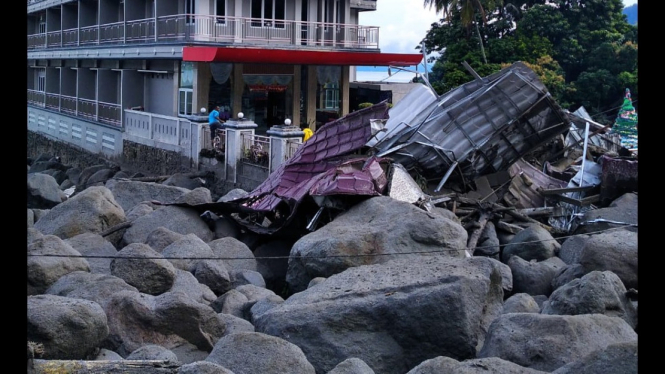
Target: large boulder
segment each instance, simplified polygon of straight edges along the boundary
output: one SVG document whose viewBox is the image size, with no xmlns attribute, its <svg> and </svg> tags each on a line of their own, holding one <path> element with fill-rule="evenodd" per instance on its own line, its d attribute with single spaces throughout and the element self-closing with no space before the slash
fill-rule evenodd
<svg viewBox="0 0 665 374">
<path fill-rule="evenodd" d="M 214 239 L 214 234 L 194 209 L 178 206 L 163 206 L 147 214 L 137 218 L 133 221 L 131 226 L 124 233 L 122 240 L 122 246 L 132 243 L 146 243 L 149 235 L 157 228 L 162 227 L 182 235 L 193 234 L 197 236 L 205 243 L 209 242 Z"/>
<path fill-rule="evenodd" d="M 610 271 L 616 274 L 622 281 L 627 289 L 633 288 L 638 289 L 638 243 L 637 233 L 629 230 L 618 229 L 597 234 L 591 235 L 585 244 L 579 259 L 579 264 L 581 264 L 587 273 L 593 271 Z"/>
<path fill-rule="evenodd" d="M 254 374 L 258 373 L 267 374 L 315 374 L 315 369 L 299 347 L 281 338 L 256 332 L 242 332 L 234 334 L 230 334 L 218 340 L 210 354 L 205 361 L 215 363 L 229 369 L 236 374 Z"/>
<path fill-rule="evenodd" d="M 149 245 L 151 248 L 160 253 L 162 252 L 164 248 L 185 236 L 185 234 L 178 233 L 161 226 L 156 228 L 150 233 L 146 239 L 145 244 Z"/>
<path fill-rule="evenodd" d="M 186 193 L 191 191 L 189 189 L 150 182 L 131 181 L 119 180 L 108 181 L 106 186 L 110 189 L 117 201 L 126 211 L 138 204 L 144 201 L 158 201 L 164 203 L 172 203 Z"/>
<path fill-rule="evenodd" d="M 326 374 L 376 374 L 365 362 L 358 358 L 350 358 L 341 362 L 334 368 Z"/>
<path fill-rule="evenodd" d="M 104 186 L 89 188 L 74 196 L 49 210 L 45 215 L 35 222 L 34 227 L 46 235 L 55 235 L 63 239 L 71 238 L 77 235 L 88 232 L 100 234 L 112 227 L 126 221 L 125 213 L 122 207 L 117 204 L 112 193 Z M 109 242 L 115 242 L 115 237 L 112 233 L 109 237 Z"/>
<path fill-rule="evenodd" d="M 505 246 L 501 254 L 501 261 L 507 264 L 510 259 L 513 255 L 517 255 L 527 261 L 535 260 L 542 261 L 555 256 L 561 245 L 557 241 L 546 229 L 538 225 L 532 225 L 516 234 L 508 245 Z"/>
<path fill-rule="evenodd" d="M 85 256 L 90 266 L 90 271 L 94 273 L 111 274 L 110 265 L 113 258 L 117 254 L 117 250 L 112 243 L 99 234 L 88 232 L 64 240 L 82 255 Z"/>
<path fill-rule="evenodd" d="M 465 374 L 543 374 L 547 372 L 528 368 L 526 368 L 512 362 L 496 357 L 473 359 L 466 360 L 461 362 L 449 357 L 440 356 L 425 361 L 410 370 L 407 374 L 440 374 L 444 373 Z"/>
<path fill-rule="evenodd" d="M 540 261 L 526 261 L 517 255 L 513 255 L 508 261 L 507 264 L 510 268 L 512 272 L 513 282 L 513 291 L 516 293 L 526 293 L 533 296 L 540 295 L 549 296 L 552 292 L 552 282 L 558 271 L 567 265 L 557 257 L 553 257 Z"/>
<path fill-rule="evenodd" d="M 600 314 L 590 314 L 567 316 L 527 313 L 512 313 L 501 315 L 492 322 L 483 346 L 478 354 L 478 358 L 498 357 L 525 367 L 550 372 L 555 370 L 564 365 L 577 361 L 593 351 L 604 348 L 611 344 L 637 341 L 637 333 L 622 318 L 610 317 Z"/>
<path fill-rule="evenodd" d="M 199 282 L 191 272 L 176 268 L 176 277 L 172 287 L 169 291 L 172 292 L 182 292 L 186 294 L 195 301 L 208 305 L 209 305 L 218 298 L 210 288 L 210 287 Z"/>
<path fill-rule="evenodd" d="M 145 244 L 137 243 L 132 243 L 118 252 L 110 265 L 110 269 L 112 274 L 122 279 L 129 284 L 137 288 L 139 292 L 154 295 L 159 295 L 171 289 L 175 281 L 176 275 L 176 268 L 166 259 L 160 254 Z"/>
<path fill-rule="evenodd" d="M 168 349 L 181 345 L 185 341 L 195 345 L 198 349 L 210 352 L 215 342 L 223 335 L 225 328 L 222 320 L 218 318 L 217 314 L 210 306 L 197 302 L 181 292 L 167 292 L 158 296 L 153 296 L 136 292 L 122 291 L 113 295 L 107 304 L 105 309 L 108 317 L 109 331 L 109 344 L 113 344 L 112 349 L 124 356 L 146 344 L 158 344 Z"/>
<path fill-rule="evenodd" d="M 126 358 L 128 360 L 153 360 L 166 361 L 175 364 L 179 363 L 178 357 L 170 350 L 160 345 L 156 344 L 147 344 L 138 348 L 129 354 Z"/>
<path fill-rule="evenodd" d="M 49 175 L 41 173 L 36 173 L 32 174 L 28 174 L 27 181 L 27 208 L 49 209 L 54 207 L 64 201 L 66 197 L 60 189 L 58 184 L 55 178 Z"/>
<path fill-rule="evenodd" d="M 77 271 L 81 271 L 90 272 L 90 266 L 85 258 L 81 258 L 81 254 L 60 238 L 54 235 L 44 235 L 28 244 L 27 251 L 28 255 L 27 264 L 27 283 L 28 295 L 34 295 L 43 293 L 54 283 L 61 277 L 69 273 Z"/>
<path fill-rule="evenodd" d="M 611 344 L 604 348 L 597 350 L 574 362 L 565 365 L 552 372 L 552 374 L 638 374 L 638 344 L 636 340 L 630 342 Z"/>
<path fill-rule="evenodd" d="M 199 262 L 203 259 L 211 259 L 215 256 L 209 245 L 195 234 L 191 233 L 185 235 L 166 247 L 160 253 L 173 264 L 176 268 L 188 271 L 193 272 Z"/>
<path fill-rule="evenodd" d="M 27 297 L 27 340 L 43 345 L 45 351 L 40 358 L 58 360 L 83 360 L 90 359 L 100 345 L 107 337 L 109 332 L 106 315 L 101 306 L 95 302 L 87 300 L 53 295 L 36 295 Z"/>
<path fill-rule="evenodd" d="M 443 355 L 462 360 L 475 357 L 482 344 L 490 323 L 501 313 L 503 302 L 503 280 L 500 269 L 504 264 L 486 257 L 474 257 L 461 259 L 442 256 L 432 256 L 416 261 L 412 259 L 397 259 L 381 264 L 358 266 L 332 276 L 315 286 L 291 296 L 282 303 L 252 316 L 256 331 L 283 338 L 301 347 L 318 372 L 325 373 L 347 358 L 357 357 L 365 362 L 377 373 L 403 373 L 427 359 Z"/>
<path fill-rule="evenodd" d="M 196 279 L 201 283 L 206 285 L 217 295 L 221 295 L 232 289 L 232 282 L 229 273 L 225 267 L 224 264 L 217 260 L 200 260 L 195 266 L 192 272 Z"/>
<path fill-rule="evenodd" d="M 291 291 L 298 292 L 306 289 L 312 278 L 319 277 L 328 277 L 351 267 L 385 262 L 394 257 L 416 259 L 426 256 L 443 256 L 461 258 L 465 256 L 468 234 L 460 224 L 441 215 L 428 212 L 412 204 L 385 196 L 377 196 L 365 200 L 338 216 L 331 222 L 315 231 L 300 238 L 293 246 L 289 260 L 286 280 Z M 420 255 L 416 252 L 427 252 Z M 394 254 L 400 256 L 388 256 Z"/>
<path fill-rule="evenodd" d="M 626 289 L 617 275 L 609 271 L 593 271 L 560 287 L 551 294 L 549 300 L 545 302 L 542 310 L 542 314 L 563 315 L 592 314 L 603 314 L 609 316 L 622 318 L 635 329 L 637 325 L 637 310 L 626 295 Z"/>
<path fill-rule="evenodd" d="M 243 269 L 257 271 L 257 261 L 254 254 L 247 245 L 235 238 L 231 237 L 226 237 L 222 238 L 216 239 L 207 243 L 215 255 L 224 265 L 227 270 L 238 270 Z"/>
<path fill-rule="evenodd" d="M 198 361 L 190 363 L 181 366 L 178 371 L 178 374 L 233 374 L 235 373 L 227 369 L 220 365 L 207 361 Z"/>
<path fill-rule="evenodd" d="M 540 313 L 540 307 L 533 297 L 527 293 L 516 293 L 511 296 L 505 300 L 502 313 Z"/>
<path fill-rule="evenodd" d="M 59 296 L 84 299 L 93 301 L 104 307 L 110 298 L 116 293 L 123 291 L 131 291 L 138 292 L 136 288 L 128 284 L 122 279 L 112 275 L 84 272 L 86 271 L 75 271 L 61 277 L 47 289 L 46 294 L 58 295 Z"/>
</svg>

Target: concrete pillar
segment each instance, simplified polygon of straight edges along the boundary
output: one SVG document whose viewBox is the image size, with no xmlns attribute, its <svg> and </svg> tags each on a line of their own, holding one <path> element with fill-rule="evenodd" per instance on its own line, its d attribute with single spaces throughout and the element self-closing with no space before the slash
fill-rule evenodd
<svg viewBox="0 0 665 374">
<path fill-rule="evenodd" d="M 226 141 L 225 148 L 226 150 L 225 169 L 226 180 L 235 183 L 238 181 L 237 174 L 237 165 L 242 155 L 242 134 L 254 135 L 255 128 L 259 126 L 251 120 L 232 118 L 225 122 L 222 126 L 226 131 Z"/>
<path fill-rule="evenodd" d="M 341 66 L 341 73 L 340 86 L 341 112 L 340 117 L 349 114 L 349 107 L 350 87 L 349 80 L 350 66 Z"/>
<path fill-rule="evenodd" d="M 202 108 L 206 108 L 206 110 L 211 110 L 208 107 L 210 83 L 211 77 L 212 77 L 209 63 L 205 62 L 194 62 L 194 74 L 193 78 L 194 82 L 194 87 L 192 100 L 193 104 L 192 112 L 197 113 Z"/>
<path fill-rule="evenodd" d="M 289 148 L 289 142 L 294 142 L 301 143 L 304 132 L 299 127 L 294 125 L 287 119 L 284 125 L 280 125 L 272 126 L 267 132 L 267 134 L 270 138 L 270 168 L 269 172 L 271 173 L 287 160 Z"/>
<path fill-rule="evenodd" d="M 244 88 L 243 71 L 243 64 L 235 63 L 233 67 L 232 94 L 233 95 L 231 113 L 231 117 L 235 116 L 242 111 L 242 97 Z"/>
<path fill-rule="evenodd" d="M 292 124 L 299 127 L 301 122 L 300 117 L 300 107 L 301 85 L 301 65 L 294 65 L 293 79 L 292 83 L 293 87 L 292 114 Z"/>
<path fill-rule="evenodd" d="M 307 81 L 307 92 L 306 103 L 307 107 L 306 111 L 307 115 L 307 123 L 310 124 L 310 129 L 315 132 L 316 128 L 316 102 L 318 82 L 317 74 L 317 70 L 315 65 L 309 65 L 307 69 L 308 76 Z"/>
</svg>

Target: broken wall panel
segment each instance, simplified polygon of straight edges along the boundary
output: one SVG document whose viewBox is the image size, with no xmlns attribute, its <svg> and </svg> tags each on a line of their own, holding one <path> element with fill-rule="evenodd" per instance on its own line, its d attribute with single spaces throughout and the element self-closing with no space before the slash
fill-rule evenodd
<svg viewBox="0 0 665 374">
<path fill-rule="evenodd" d="M 540 194 L 539 190 L 544 190 L 567 187 L 568 182 L 554 178 L 542 172 L 529 163 L 521 159 L 509 167 L 508 171 L 512 179 L 507 192 L 503 196 L 504 201 L 509 205 L 520 209 L 544 207 L 546 200 L 544 196 Z"/>
</svg>

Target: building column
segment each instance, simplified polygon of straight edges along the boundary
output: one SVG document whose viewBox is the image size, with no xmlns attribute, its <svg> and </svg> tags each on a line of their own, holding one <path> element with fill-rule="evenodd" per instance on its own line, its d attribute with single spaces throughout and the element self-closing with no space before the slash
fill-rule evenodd
<svg viewBox="0 0 665 374">
<path fill-rule="evenodd" d="M 238 113 L 242 111 L 242 96 L 244 88 L 243 71 L 243 64 L 238 63 L 234 63 L 233 66 L 232 95 L 233 95 L 231 112 L 230 115 L 231 118 L 236 118 Z"/>
<path fill-rule="evenodd" d="M 340 94 L 340 101 L 341 101 L 340 105 L 341 113 L 340 117 L 347 115 L 349 112 L 349 101 L 350 91 L 349 87 L 350 67 L 348 66 L 342 66 L 341 69 Z"/>
<path fill-rule="evenodd" d="M 275 170 L 291 156 L 290 149 L 291 143 L 295 143 L 300 144 L 305 133 L 298 127 L 289 122 L 285 122 L 285 124 L 273 126 L 267 131 L 267 134 L 270 138 L 270 168 L 269 173 L 271 173 Z"/>
<path fill-rule="evenodd" d="M 316 107 L 317 85 L 317 73 L 316 66 L 312 65 L 308 65 L 307 70 L 308 75 L 307 82 L 308 87 L 307 92 L 306 103 L 307 123 L 310 124 L 310 128 L 312 131 L 316 131 Z"/>
<path fill-rule="evenodd" d="M 225 160 L 225 169 L 226 180 L 235 183 L 238 181 L 237 175 L 238 173 L 238 163 L 242 156 L 243 147 L 241 134 L 246 133 L 244 134 L 254 135 L 255 128 L 258 127 L 252 120 L 240 119 L 230 119 L 221 126 L 226 129 Z"/>
<path fill-rule="evenodd" d="M 194 62 L 194 75 L 193 79 L 194 83 L 194 87 L 192 101 L 193 108 L 192 109 L 193 114 L 198 114 L 201 108 L 206 108 L 207 112 L 211 108 L 208 108 L 210 82 L 212 76 L 209 63 L 205 62 Z"/>
<path fill-rule="evenodd" d="M 292 112 L 292 116 L 291 120 L 293 125 L 300 127 L 300 107 L 301 85 L 301 65 L 294 65 L 293 80 L 292 79 L 293 89 Z"/>
</svg>

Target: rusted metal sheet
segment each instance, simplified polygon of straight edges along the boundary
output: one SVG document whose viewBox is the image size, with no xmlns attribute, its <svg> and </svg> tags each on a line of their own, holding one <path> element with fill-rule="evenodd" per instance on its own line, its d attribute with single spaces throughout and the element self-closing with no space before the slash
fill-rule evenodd
<svg viewBox="0 0 665 374">
<path fill-rule="evenodd" d="M 450 181 L 472 181 L 483 175 L 505 170 L 527 153 L 566 131 L 570 125 L 569 115 L 557 104 L 534 72 L 520 61 L 488 77 L 469 82 L 443 95 L 414 116 L 409 122 L 388 120 L 386 124 L 386 135 L 373 145 L 378 155 L 390 157 L 410 170 L 417 169 L 429 180 L 441 179 L 456 162 L 459 166 L 450 176 Z"/>
<path fill-rule="evenodd" d="M 508 191 L 503 195 L 503 199 L 508 205 L 513 206 L 519 209 L 543 207 L 545 204 L 545 197 L 538 191 L 566 187 L 567 182 L 552 177 L 542 172 L 529 163 L 522 159 L 511 165 L 508 171 L 512 178 Z"/>
<path fill-rule="evenodd" d="M 638 183 L 638 163 L 637 159 L 627 158 L 615 158 L 604 155 L 598 160 L 601 165 L 601 186 L 600 193 L 601 205 L 606 206 L 612 201 L 625 193 L 637 191 Z"/>
</svg>

